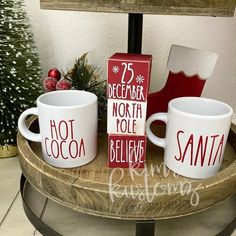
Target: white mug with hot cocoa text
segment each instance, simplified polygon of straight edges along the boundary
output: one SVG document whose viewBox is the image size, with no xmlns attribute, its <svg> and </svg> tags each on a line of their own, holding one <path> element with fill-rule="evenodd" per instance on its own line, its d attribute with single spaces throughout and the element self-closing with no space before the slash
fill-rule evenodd
<svg viewBox="0 0 236 236">
<path fill-rule="evenodd" d="M 37 107 L 28 109 L 21 114 L 18 121 L 19 130 L 23 136 L 29 140 L 36 142 L 41 142 L 42 148 L 42 154 L 45 161 L 51 165 L 63 168 L 68 168 L 77 167 L 86 164 L 94 159 L 97 153 L 97 118 L 98 120 L 97 112 L 97 96 L 90 92 L 75 90 L 65 90 L 63 91 L 55 91 L 43 94 L 37 100 Z M 31 132 L 27 127 L 25 123 L 27 116 L 32 114 L 37 115 L 39 122 L 40 133 L 38 134 Z"/>
<path fill-rule="evenodd" d="M 168 105 L 168 113 L 157 113 L 150 116 L 146 123 L 146 132 L 149 139 L 152 143 L 165 149 L 164 156 L 164 162 L 167 167 L 176 173 L 183 176 L 199 179 L 206 178 L 215 175 L 220 169 L 231 123 L 233 112 L 232 108 L 228 105 L 220 101 L 198 97 L 180 97 L 170 101 Z M 159 138 L 153 134 L 150 128 L 151 123 L 158 120 L 166 122 L 166 138 Z"/>
</svg>

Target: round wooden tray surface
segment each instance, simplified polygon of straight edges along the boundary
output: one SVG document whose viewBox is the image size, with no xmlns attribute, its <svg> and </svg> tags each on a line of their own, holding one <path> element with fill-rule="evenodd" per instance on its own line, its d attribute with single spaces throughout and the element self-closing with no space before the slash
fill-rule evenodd
<svg viewBox="0 0 236 236">
<path fill-rule="evenodd" d="M 76 168 L 66 169 L 56 168 L 47 164 L 42 158 L 40 144 L 31 142 L 27 140 L 19 133 L 17 138 L 20 157 L 20 163 L 23 173 L 31 184 L 44 195 L 53 200 L 65 206 L 84 213 L 112 218 L 127 219 L 133 220 L 138 219 L 161 219 L 177 217 L 194 213 L 208 208 L 223 200 L 236 191 L 236 127 L 232 124 L 222 166 L 222 170 L 215 176 L 202 180 L 195 180 L 176 175 L 171 171 L 163 167 L 163 150 L 149 143 L 147 147 L 147 161 L 145 169 L 137 169 L 133 170 L 116 168 L 112 169 L 107 168 L 107 135 L 99 136 L 98 141 L 98 154 L 95 160 L 84 166 Z M 37 118 L 31 116 L 28 121 L 28 125 L 32 131 L 36 131 L 38 128 Z"/>
</svg>

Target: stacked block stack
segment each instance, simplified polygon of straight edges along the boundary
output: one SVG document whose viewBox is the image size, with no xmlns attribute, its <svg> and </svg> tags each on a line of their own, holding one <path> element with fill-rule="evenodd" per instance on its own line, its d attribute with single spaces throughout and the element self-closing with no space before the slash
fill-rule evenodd
<svg viewBox="0 0 236 236">
<path fill-rule="evenodd" d="M 149 87 L 151 70 L 152 56 L 148 55 L 129 54 L 121 53 L 115 53 L 108 61 L 108 84 L 107 88 L 108 106 L 107 108 L 108 112 L 107 121 L 108 143 L 108 151 L 109 167 L 113 168 L 117 167 L 124 168 L 143 168 L 144 166 L 146 154 L 146 141 L 145 128 L 147 105 L 147 99 Z"/>
</svg>

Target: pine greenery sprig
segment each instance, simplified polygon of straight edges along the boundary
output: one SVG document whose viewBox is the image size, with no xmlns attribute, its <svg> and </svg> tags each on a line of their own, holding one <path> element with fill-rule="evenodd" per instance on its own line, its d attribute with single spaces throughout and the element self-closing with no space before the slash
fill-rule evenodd
<svg viewBox="0 0 236 236">
<path fill-rule="evenodd" d="M 100 124 L 100 131 L 101 129 L 101 122 L 105 122 L 106 120 L 107 105 L 106 92 L 106 82 L 107 81 L 99 79 L 101 74 L 99 70 L 96 66 L 88 64 L 87 56 L 87 52 L 75 61 L 73 68 L 65 73 L 62 70 L 62 75 L 64 79 L 69 80 L 72 84 L 72 88 L 75 89 L 88 91 L 93 93 L 97 95 L 98 99 L 98 117 Z M 105 124 L 102 125 L 105 126 Z"/>
</svg>

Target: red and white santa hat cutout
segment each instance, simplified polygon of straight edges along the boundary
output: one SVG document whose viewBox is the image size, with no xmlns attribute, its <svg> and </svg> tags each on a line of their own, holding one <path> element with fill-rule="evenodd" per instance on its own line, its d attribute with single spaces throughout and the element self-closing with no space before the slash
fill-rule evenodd
<svg viewBox="0 0 236 236">
<path fill-rule="evenodd" d="M 172 45 L 167 65 L 168 69 L 173 73 L 177 73 L 182 72 L 188 77 L 193 77 L 191 76 L 197 75 L 202 79 L 206 79 L 212 76 L 212 75 L 214 71 L 218 56 L 216 53 L 187 47 L 176 45 Z"/>
</svg>

